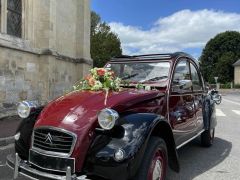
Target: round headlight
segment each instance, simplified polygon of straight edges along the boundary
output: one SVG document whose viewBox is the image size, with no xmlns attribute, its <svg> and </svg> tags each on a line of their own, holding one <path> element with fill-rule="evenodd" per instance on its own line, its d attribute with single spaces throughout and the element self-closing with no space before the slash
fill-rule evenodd
<svg viewBox="0 0 240 180">
<path fill-rule="evenodd" d="M 119 118 L 119 114 L 115 110 L 106 108 L 106 109 L 101 110 L 99 114 L 98 115 L 98 121 L 100 126 L 104 129 L 108 130 L 112 129 L 115 125 L 116 124 L 116 120 Z"/>
<path fill-rule="evenodd" d="M 22 118 L 27 118 L 29 116 L 32 109 L 33 108 L 37 107 L 36 106 L 34 103 L 25 101 L 23 101 L 19 103 L 17 109 L 18 115 Z"/>
<path fill-rule="evenodd" d="M 15 133 L 14 139 L 17 141 L 18 141 L 20 137 L 20 133 L 19 131 L 16 135 Z"/>
<path fill-rule="evenodd" d="M 124 155 L 125 155 L 124 151 L 122 149 L 118 149 L 115 153 L 114 155 L 114 159 L 117 161 L 120 161 L 124 159 Z"/>
</svg>

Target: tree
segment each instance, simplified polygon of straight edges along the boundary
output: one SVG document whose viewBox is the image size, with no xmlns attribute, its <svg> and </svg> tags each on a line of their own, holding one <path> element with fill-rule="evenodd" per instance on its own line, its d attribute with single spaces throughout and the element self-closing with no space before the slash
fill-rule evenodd
<svg viewBox="0 0 240 180">
<path fill-rule="evenodd" d="M 94 12 L 91 12 L 91 49 L 90 49 L 94 67 L 100 67 L 104 66 L 107 61 L 113 57 L 122 55 L 121 43 L 120 40 L 117 35 L 113 32 L 111 30 L 110 26 L 106 23 L 101 21 L 101 19 L 99 15 Z"/>
<path fill-rule="evenodd" d="M 211 83 L 214 83 L 214 77 L 219 77 L 219 82 L 224 83 L 225 83 L 233 81 L 234 77 L 234 67 L 231 65 L 235 62 L 240 58 L 240 33 L 236 31 L 227 31 L 225 32 L 217 35 L 207 43 L 204 49 L 200 58 L 200 66 L 202 70 L 205 80 Z"/>
</svg>

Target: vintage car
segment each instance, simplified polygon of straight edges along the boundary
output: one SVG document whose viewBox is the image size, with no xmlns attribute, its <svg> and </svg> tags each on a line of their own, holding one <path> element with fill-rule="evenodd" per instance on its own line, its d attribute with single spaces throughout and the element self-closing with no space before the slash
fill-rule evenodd
<svg viewBox="0 0 240 180">
<path fill-rule="evenodd" d="M 156 54 L 118 57 L 111 60 L 104 67 L 106 71 L 114 71 L 115 75 L 123 80 L 120 91 L 111 90 L 107 93 L 103 90 L 84 90 L 74 91 L 56 99 L 44 106 L 37 106 L 34 102 L 26 101 L 19 103 L 18 112 L 23 119 L 15 135 L 15 148 L 16 154 L 8 156 L 8 165 L 14 169 L 14 178 L 17 178 L 19 173 L 38 179 L 100 179 L 123 180 L 129 179 L 142 180 L 161 180 L 165 179 L 168 166 L 174 171 L 179 172 L 178 149 L 200 135 L 202 146 L 209 147 L 213 143 L 215 127 L 217 123 L 215 113 L 215 101 L 208 92 L 196 60 L 186 53 L 171 53 L 167 54 Z"/>
</svg>

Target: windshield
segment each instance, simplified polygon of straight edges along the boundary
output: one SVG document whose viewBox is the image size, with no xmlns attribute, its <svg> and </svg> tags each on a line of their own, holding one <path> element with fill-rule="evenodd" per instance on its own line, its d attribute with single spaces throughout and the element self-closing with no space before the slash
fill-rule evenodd
<svg viewBox="0 0 240 180">
<path fill-rule="evenodd" d="M 125 63 L 110 63 L 105 66 L 106 68 L 111 70 L 119 77 L 123 80 L 130 81 L 128 82 L 147 83 L 157 82 L 156 83 L 163 81 L 167 81 L 169 72 L 170 67 L 170 63 L 168 62 L 156 62 L 151 63 L 147 62 L 127 62 Z"/>
</svg>

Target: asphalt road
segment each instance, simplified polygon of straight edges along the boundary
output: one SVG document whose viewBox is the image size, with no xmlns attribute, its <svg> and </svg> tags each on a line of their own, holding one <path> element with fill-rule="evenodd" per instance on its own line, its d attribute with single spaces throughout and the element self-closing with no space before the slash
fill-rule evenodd
<svg viewBox="0 0 240 180">
<path fill-rule="evenodd" d="M 223 96 L 222 104 L 216 107 L 217 111 L 218 124 L 216 129 L 215 140 L 214 145 L 209 148 L 204 148 L 200 146 L 199 138 L 195 140 L 183 147 L 179 151 L 179 157 L 180 161 L 181 169 L 180 173 L 175 173 L 169 170 L 168 175 L 168 180 L 224 180 L 228 179 L 231 180 L 240 180 L 240 112 L 240 94 L 233 93 Z M 0 180 L 8 180 L 12 179 L 13 172 L 5 165 L 6 161 L 6 157 L 9 153 L 13 152 L 13 145 L 10 145 L 6 147 L 0 147 Z M 20 176 L 19 180 L 27 180 L 28 178 Z"/>
</svg>

